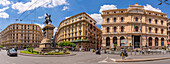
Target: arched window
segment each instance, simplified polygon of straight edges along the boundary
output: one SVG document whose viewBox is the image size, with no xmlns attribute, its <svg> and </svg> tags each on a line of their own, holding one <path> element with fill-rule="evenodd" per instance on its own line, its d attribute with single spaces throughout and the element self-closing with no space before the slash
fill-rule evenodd
<svg viewBox="0 0 170 64">
<path fill-rule="evenodd" d="M 135 30 L 137 33 L 139 28 L 137 27 L 139 26 L 135 26 Z"/>
<path fill-rule="evenodd" d="M 163 21 L 161 19 L 161 25 L 163 25 Z"/>
<path fill-rule="evenodd" d="M 114 22 L 116 22 L 116 16 L 114 19 Z"/>
<path fill-rule="evenodd" d="M 124 36 L 120 37 L 120 46 L 122 46 L 122 45 L 121 41 L 126 38 L 122 37 Z"/>
<path fill-rule="evenodd" d="M 124 27 L 122 25 L 121 30 L 121 32 L 124 32 Z"/>
<path fill-rule="evenodd" d="M 122 16 L 121 18 L 121 22 L 124 22 L 124 18 Z"/>
<path fill-rule="evenodd" d="M 162 35 L 164 30 L 162 29 L 161 29 L 161 33 Z"/>
<path fill-rule="evenodd" d="M 138 17 L 137 18 L 136 16 L 135 21 L 138 21 Z"/>
<path fill-rule="evenodd" d="M 158 38 L 156 36 L 155 41 L 155 46 L 158 46 Z"/>
<path fill-rule="evenodd" d="M 113 44 L 117 44 L 117 37 L 113 37 Z"/>
<path fill-rule="evenodd" d="M 110 28 L 108 26 L 107 28 L 107 32 L 110 32 Z"/>
<path fill-rule="evenodd" d="M 117 28 L 115 27 L 114 27 L 114 31 L 115 33 Z"/>
<path fill-rule="evenodd" d="M 108 36 L 106 39 L 106 46 L 110 46 L 110 38 Z"/>
<path fill-rule="evenodd" d="M 152 39 L 153 38 L 149 37 L 149 46 L 152 46 Z"/>
<path fill-rule="evenodd" d="M 151 33 L 151 27 L 149 27 L 149 33 Z"/>
<path fill-rule="evenodd" d="M 157 18 L 155 21 L 155 24 L 157 24 Z"/>
<path fill-rule="evenodd" d="M 110 19 L 108 17 L 107 19 L 107 23 L 109 23 Z"/>
<path fill-rule="evenodd" d="M 161 38 L 161 46 L 164 46 L 164 38 Z"/>
<path fill-rule="evenodd" d="M 158 30 L 158 29 L 156 27 L 155 32 L 156 34 Z"/>
</svg>

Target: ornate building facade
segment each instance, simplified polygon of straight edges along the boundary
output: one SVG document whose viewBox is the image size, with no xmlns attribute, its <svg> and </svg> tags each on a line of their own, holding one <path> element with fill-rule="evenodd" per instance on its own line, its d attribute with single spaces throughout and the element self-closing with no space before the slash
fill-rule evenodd
<svg viewBox="0 0 170 64">
<path fill-rule="evenodd" d="M 168 46 L 170 42 L 170 17 L 167 21 L 168 31 L 167 29 L 168 35 Z"/>
<path fill-rule="evenodd" d="M 72 42 L 76 44 L 76 50 L 84 49 L 87 50 L 98 48 L 99 48 L 99 46 L 102 40 L 101 38 L 103 37 L 101 37 L 102 31 L 98 28 L 97 28 L 96 24 L 97 24 L 95 20 L 90 17 L 89 15 L 84 12 L 79 14 L 78 14 L 70 17 L 66 19 L 61 22 L 55 35 L 55 42 L 68 41 Z"/>
<path fill-rule="evenodd" d="M 18 48 L 22 48 L 27 46 L 28 48 L 28 46 L 37 47 L 41 41 L 42 39 L 42 32 L 40 26 L 39 26 L 35 24 L 25 24 L 15 23 L 13 24 L 12 24 L 5 28 L 1 33 L 1 39 L 0 39 L 1 41 L 1 45 L 5 46 L 3 47 L 11 48 L 13 47 Z"/>
<path fill-rule="evenodd" d="M 119 49 L 126 47 L 132 47 L 135 49 L 141 48 L 143 47 L 147 47 L 153 49 L 162 49 L 162 47 L 167 46 L 167 27 L 167 14 L 164 13 L 147 10 L 144 9 L 144 6 L 141 6 L 136 3 L 135 5 L 129 5 L 129 8 L 125 9 L 118 9 L 108 10 L 102 11 L 102 16 L 103 20 L 102 27 L 102 36 L 103 34 L 102 41 L 102 49 L 111 49 L 115 44 L 118 50 Z M 142 35 L 142 39 L 141 37 Z"/>
</svg>

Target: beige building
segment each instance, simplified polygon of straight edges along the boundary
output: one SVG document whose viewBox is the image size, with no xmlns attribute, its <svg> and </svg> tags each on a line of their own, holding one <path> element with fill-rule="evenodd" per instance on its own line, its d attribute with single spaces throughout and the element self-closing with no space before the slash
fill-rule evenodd
<svg viewBox="0 0 170 64">
<path fill-rule="evenodd" d="M 84 12 L 79 14 L 78 14 L 70 17 L 66 19 L 61 22 L 55 35 L 55 42 L 68 41 L 75 43 L 77 46 L 76 45 L 76 50 L 83 49 L 88 50 L 92 49 L 99 48 L 99 43 L 101 43 L 102 39 L 101 40 L 102 36 L 101 38 L 102 31 L 98 28 L 97 28 L 96 24 L 97 24 L 95 20 L 90 17 L 89 15 Z"/>
<path fill-rule="evenodd" d="M 146 46 L 147 47 L 154 49 L 162 49 L 162 47 L 167 46 L 167 26 L 167 14 L 164 13 L 147 10 L 144 9 L 144 6 L 141 6 L 136 3 L 135 5 L 129 5 L 129 8 L 125 9 L 118 9 L 108 10 L 102 11 L 103 22 L 102 27 L 103 27 L 102 32 L 103 37 L 102 44 L 102 48 L 105 49 L 110 49 L 114 46 L 112 44 L 116 45 L 117 49 L 121 50 L 120 49 L 122 48 L 131 46 L 134 48 L 141 48 Z M 141 32 L 142 29 L 142 33 Z M 141 37 L 142 34 L 142 38 Z"/>
<path fill-rule="evenodd" d="M 167 21 L 168 31 L 167 29 L 168 33 L 168 45 L 170 41 L 170 17 Z"/>
<path fill-rule="evenodd" d="M 30 46 L 37 47 L 41 41 L 42 39 L 42 32 L 40 26 L 39 26 L 35 24 L 25 24 L 15 23 L 13 24 L 12 24 L 5 28 L 1 33 L 1 40 L 0 38 L 1 42 L 1 46 L 2 45 L 8 48 L 14 47 L 18 48 L 22 48 L 26 46 Z"/>
</svg>

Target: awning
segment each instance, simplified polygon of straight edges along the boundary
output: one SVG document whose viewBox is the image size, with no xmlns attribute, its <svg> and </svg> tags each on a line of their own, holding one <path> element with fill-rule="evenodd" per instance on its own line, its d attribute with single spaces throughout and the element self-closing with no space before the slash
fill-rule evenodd
<svg viewBox="0 0 170 64">
<path fill-rule="evenodd" d="M 80 39 L 72 41 L 73 43 L 82 42 L 89 42 L 89 40 L 87 39 Z"/>
</svg>

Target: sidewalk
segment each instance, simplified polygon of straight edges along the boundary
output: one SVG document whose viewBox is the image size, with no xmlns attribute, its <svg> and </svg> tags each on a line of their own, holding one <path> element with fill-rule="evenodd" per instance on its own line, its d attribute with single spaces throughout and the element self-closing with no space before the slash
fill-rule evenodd
<svg viewBox="0 0 170 64">
<path fill-rule="evenodd" d="M 127 59 L 121 59 L 121 56 L 118 60 L 118 58 L 114 61 L 119 62 L 136 62 L 149 61 L 159 60 L 170 59 L 170 54 L 166 54 L 162 55 L 138 55 L 136 56 L 130 55 L 127 57 L 125 58 Z"/>
</svg>

